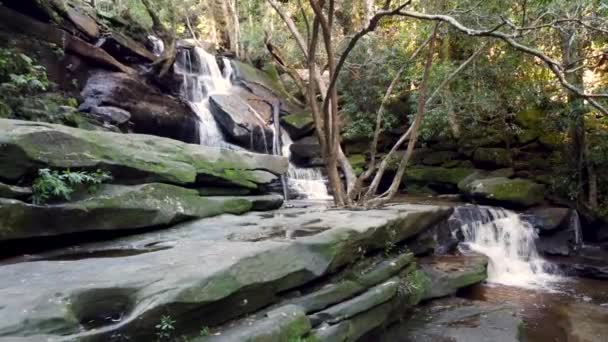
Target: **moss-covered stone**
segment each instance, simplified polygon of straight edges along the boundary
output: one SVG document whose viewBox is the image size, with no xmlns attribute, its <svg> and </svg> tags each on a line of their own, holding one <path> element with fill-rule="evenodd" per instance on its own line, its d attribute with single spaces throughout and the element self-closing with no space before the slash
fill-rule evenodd
<svg viewBox="0 0 608 342">
<path fill-rule="evenodd" d="M 533 130 L 538 131 L 539 125 L 541 124 L 543 117 L 543 113 L 540 109 L 536 108 L 530 108 L 516 114 L 515 120 L 518 125 L 524 128 Z"/>
<path fill-rule="evenodd" d="M 257 188 L 258 184 L 266 184 L 276 179 L 278 174 L 285 173 L 288 165 L 286 158 L 281 157 L 226 150 L 182 143 L 175 140 L 145 135 L 88 131 L 57 125 L 0 119 L 0 177 L 12 180 L 35 174 L 40 167 L 61 168 L 102 168 L 110 171 L 118 181 L 141 182 L 164 182 L 177 184 L 228 185 L 249 188 Z"/>
<path fill-rule="evenodd" d="M 527 144 L 533 141 L 538 138 L 540 134 L 537 130 L 533 129 L 524 129 L 516 135 L 517 141 L 521 144 Z"/>
<path fill-rule="evenodd" d="M 432 151 L 427 154 L 423 157 L 422 162 L 424 165 L 433 166 L 439 166 L 446 163 L 450 162 L 455 161 L 459 154 L 453 151 Z"/>
<path fill-rule="evenodd" d="M 454 168 L 432 167 L 414 167 L 406 169 L 405 183 L 409 180 L 418 182 L 436 184 L 444 184 L 455 187 L 464 179 L 475 172 L 475 169 L 465 168 Z"/>
<path fill-rule="evenodd" d="M 311 133 L 314 129 L 314 122 L 311 112 L 302 111 L 301 112 L 288 115 L 281 118 L 281 122 L 290 135 L 294 139 L 298 139 L 302 137 Z"/>
<path fill-rule="evenodd" d="M 172 185 L 156 183 L 133 186 L 103 185 L 99 192 L 79 198 L 73 202 L 46 206 L 33 205 L 16 200 L 0 199 L 0 240 L 7 240 L 41 236 L 49 236 L 93 230 L 115 230 L 150 227 L 174 223 L 188 219 L 213 216 L 225 213 L 240 214 L 251 210 L 253 204 L 249 199 L 236 197 L 208 198 L 200 197 L 197 191 Z"/>
<path fill-rule="evenodd" d="M 494 178 L 487 178 L 474 180 L 462 187 L 465 194 L 471 198 L 502 204 L 508 206 L 513 206 L 528 207 L 536 204 L 540 204 L 544 199 L 545 191 L 545 187 L 542 185 L 529 180 L 517 178 L 515 179 L 510 179 L 502 177 L 496 177 Z"/>
<path fill-rule="evenodd" d="M 549 148 L 553 149 L 557 149 L 564 145 L 566 139 L 564 135 L 557 132 L 552 131 L 548 131 L 546 132 L 545 132 L 539 136 L 539 142 L 543 145 Z"/>
<path fill-rule="evenodd" d="M 363 173 L 364 169 L 366 165 L 366 159 L 365 155 L 361 154 L 356 154 L 348 156 L 348 159 L 355 172 L 357 176 Z"/>
<path fill-rule="evenodd" d="M 479 148 L 474 151 L 473 157 L 473 161 L 478 164 L 486 166 L 499 167 L 506 167 L 511 165 L 512 161 L 511 154 L 509 150 L 501 148 Z"/>
</svg>

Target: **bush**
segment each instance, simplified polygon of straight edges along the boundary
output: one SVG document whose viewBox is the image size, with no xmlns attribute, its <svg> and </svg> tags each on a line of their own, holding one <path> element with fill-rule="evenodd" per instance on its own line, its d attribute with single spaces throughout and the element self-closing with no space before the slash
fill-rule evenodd
<svg viewBox="0 0 608 342">
<path fill-rule="evenodd" d="M 37 205 L 42 205 L 53 199 L 69 200 L 71 195 L 75 190 L 75 188 L 81 185 L 85 186 L 90 193 L 95 192 L 102 183 L 112 179 L 110 173 L 99 170 L 94 172 L 65 170 L 63 171 L 51 170 L 46 168 L 39 170 L 38 175 L 33 184 L 33 203 Z"/>
</svg>

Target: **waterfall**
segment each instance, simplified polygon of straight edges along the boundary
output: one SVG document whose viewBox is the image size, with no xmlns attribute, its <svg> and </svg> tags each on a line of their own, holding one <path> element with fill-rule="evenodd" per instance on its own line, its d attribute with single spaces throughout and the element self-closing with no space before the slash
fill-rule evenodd
<svg viewBox="0 0 608 342">
<path fill-rule="evenodd" d="M 175 66 L 175 73 L 183 77 L 182 88 L 182 94 L 188 100 L 191 107 L 198 117 L 200 122 L 199 132 L 201 145 L 220 147 L 231 149 L 242 149 L 239 147 L 227 142 L 221 132 L 219 127 L 210 110 L 209 103 L 209 96 L 216 94 L 228 94 L 232 86 L 231 79 L 233 71 L 230 61 L 223 57 L 224 69 L 222 73 L 215 56 L 198 47 L 193 49 L 183 49 L 179 52 Z"/>
<path fill-rule="evenodd" d="M 463 223 L 461 229 L 464 236 L 464 244 L 468 249 L 485 255 L 489 258 L 488 271 L 488 282 L 514 286 L 533 288 L 538 287 L 545 287 L 551 283 L 559 280 L 557 268 L 540 257 L 535 245 L 535 241 L 538 236 L 533 226 L 522 220 L 516 213 L 500 208 L 469 206 L 457 208 L 454 215 Z"/>
<path fill-rule="evenodd" d="M 156 56 L 161 56 L 164 51 L 164 42 L 160 39 L 159 38 L 152 35 L 150 35 L 146 38 L 151 42 L 152 46 L 152 53 Z"/>
<path fill-rule="evenodd" d="M 293 143 L 293 142 L 287 133 L 283 131 L 281 137 L 283 143 L 282 154 L 290 160 L 288 169 L 287 180 L 290 187 L 295 188 L 300 193 L 305 195 L 308 199 L 319 200 L 328 200 L 332 199 L 328 192 L 322 172 L 320 168 L 301 168 L 292 163 L 290 159 L 291 154 L 290 147 Z"/>
</svg>

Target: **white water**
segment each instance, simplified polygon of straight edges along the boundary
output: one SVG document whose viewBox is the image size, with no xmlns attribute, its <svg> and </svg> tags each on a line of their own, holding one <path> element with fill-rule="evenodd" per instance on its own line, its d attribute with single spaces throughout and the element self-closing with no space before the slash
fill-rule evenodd
<svg viewBox="0 0 608 342">
<path fill-rule="evenodd" d="M 287 180 L 290 187 L 295 189 L 300 193 L 304 194 L 308 199 L 319 200 L 331 200 L 332 198 L 329 194 L 323 175 L 320 168 L 299 168 L 290 161 L 288 171 Z M 282 155 L 289 159 L 291 155 L 290 147 L 293 142 L 287 133 L 283 130 L 281 137 L 283 143 L 282 150 Z"/>
<path fill-rule="evenodd" d="M 217 94 L 228 94 L 232 86 L 231 79 L 233 71 L 230 61 L 225 58 L 223 59 L 224 67 L 224 72 L 221 71 L 215 57 L 201 48 L 195 47 L 192 55 L 189 49 L 181 50 L 175 67 L 175 73 L 183 76 L 182 93 L 189 102 L 190 106 L 197 115 L 200 121 L 199 132 L 201 145 L 226 148 L 231 149 L 242 149 L 237 146 L 227 142 L 221 132 L 219 127 L 212 114 L 209 107 L 209 96 Z"/>
<path fill-rule="evenodd" d="M 546 288 L 552 283 L 560 280 L 556 267 L 539 256 L 535 243 L 538 236 L 534 228 L 529 223 L 522 221 L 516 213 L 499 208 L 478 207 L 479 212 L 463 221 L 462 231 L 466 245 L 472 250 L 485 255 L 489 258 L 487 282 L 529 288 Z"/>
<path fill-rule="evenodd" d="M 149 34 L 148 38 L 152 44 L 153 45 L 153 49 L 152 50 L 153 54 L 157 56 L 161 56 L 164 51 L 164 42 L 160 39 L 159 38 Z"/>
</svg>

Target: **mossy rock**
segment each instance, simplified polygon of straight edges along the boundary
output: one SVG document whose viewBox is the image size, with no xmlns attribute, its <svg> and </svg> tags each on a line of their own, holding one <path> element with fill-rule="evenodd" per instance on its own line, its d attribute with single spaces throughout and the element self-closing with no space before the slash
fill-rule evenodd
<svg viewBox="0 0 608 342">
<path fill-rule="evenodd" d="M 543 120 L 544 114 L 540 109 L 536 108 L 530 108 L 525 110 L 518 113 L 515 118 L 516 123 L 523 128 L 530 129 L 538 131 L 539 127 Z"/>
<path fill-rule="evenodd" d="M 408 181 L 415 181 L 423 184 L 427 183 L 435 185 L 445 185 L 449 187 L 456 188 L 459 182 L 460 182 L 475 172 L 475 169 L 465 168 L 454 168 L 432 167 L 411 167 L 406 170 L 406 175 L 404 180 L 407 184 Z"/>
<path fill-rule="evenodd" d="M 95 230 L 114 230 L 153 227 L 175 223 L 188 219 L 215 216 L 225 213 L 242 214 L 252 209 L 252 201 L 238 197 L 206 198 L 200 197 L 197 191 L 167 184 L 153 183 L 134 186 L 103 185 L 100 190 L 71 202 L 44 206 L 33 205 L 16 200 L 0 199 L 0 240 L 7 240 L 56 235 Z"/>
<path fill-rule="evenodd" d="M 348 159 L 356 174 L 356 175 L 360 175 L 363 172 L 366 165 L 366 159 L 365 155 L 361 154 L 356 154 L 354 155 L 348 156 Z"/>
<path fill-rule="evenodd" d="M 539 142 L 546 147 L 552 149 L 558 149 L 562 146 L 564 145 L 565 140 L 565 136 L 557 132 L 549 131 L 545 132 L 539 136 Z"/>
<path fill-rule="evenodd" d="M 405 186 L 404 191 L 408 194 L 415 195 L 430 196 L 437 195 L 437 192 L 432 189 L 428 186 L 420 183 L 414 182 L 405 182 Z"/>
<path fill-rule="evenodd" d="M 542 203 L 545 195 L 545 187 L 542 185 L 529 180 L 517 178 L 513 179 L 509 179 L 504 177 L 496 177 L 473 180 L 460 188 L 470 198 L 513 207 L 528 207 Z"/>
<path fill-rule="evenodd" d="M 494 147 L 504 145 L 504 133 L 500 131 L 493 129 L 484 129 L 479 135 L 478 132 L 472 132 L 464 133 L 459 140 L 459 152 L 469 155 L 478 147 Z"/>
<path fill-rule="evenodd" d="M 452 151 L 434 151 L 425 155 L 422 160 L 422 164 L 429 166 L 438 166 L 446 163 L 453 162 L 459 155 L 459 153 Z"/>
<path fill-rule="evenodd" d="M 540 133 L 535 129 L 523 129 L 520 133 L 516 135 L 516 137 L 517 141 L 521 144 L 527 144 L 535 140 L 539 137 Z"/>
<path fill-rule="evenodd" d="M 314 129 L 314 121 L 311 112 L 302 111 L 302 112 L 292 114 L 285 116 L 280 119 L 282 124 L 285 128 L 289 134 L 292 139 L 298 139 L 307 135 L 311 133 Z"/>
<path fill-rule="evenodd" d="M 116 180 L 121 182 L 136 183 L 159 182 L 177 184 L 195 184 L 203 186 L 233 186 L 255 189 L 262 184 L 267 184 L 277 179 L 278 175 L 286 172 L 288 164 L 287 158 L 187 144 L 175 140 L 146 135 L 89 131 L 58 125 L 12 120 L 0 119 L 0 177 L 9 180 L 16 180 L 36 174 L 38 169 L 43 167 L 69 169 L 104 169 L 111 172 Z"/>
<path fill-rule="evenodd" d="M 5 119 L 11 118 L 12 114 L 12 109 L 5 103 L 0 100 L 0 118 L 7 118 Z"/>
<path fill-rule="evenodd" d="M 479 148 L 474 151 L 473 157 L 474 162 L 483 166 L 498 167 L 506 167 L 512 165 L 512 160 L 511 153 L 509 150 L 501 148 Z"/>
</svg>

